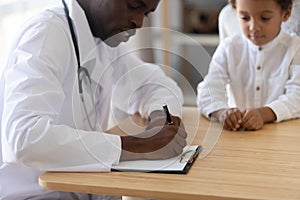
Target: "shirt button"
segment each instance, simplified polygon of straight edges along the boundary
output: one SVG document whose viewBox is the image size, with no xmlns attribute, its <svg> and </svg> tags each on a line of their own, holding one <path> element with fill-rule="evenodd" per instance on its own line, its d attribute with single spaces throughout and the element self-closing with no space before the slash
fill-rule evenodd
<svg viewBox="0 0 300 200">
<path fill-rule="evenodd" d="M 258 85 L 256 88 L 256 91 L 259 91 L 260 89 L 260 87 Z"/>
<path fill-rule="evenodd" d="M 263 47 L 259 47 L 258 50 L 261 51 L 263 50 Z"/>
<path fill-rule="evenodd" d="M 261 66 L 257 66 L 257 70 L 261 70 Z"/>
</svg>

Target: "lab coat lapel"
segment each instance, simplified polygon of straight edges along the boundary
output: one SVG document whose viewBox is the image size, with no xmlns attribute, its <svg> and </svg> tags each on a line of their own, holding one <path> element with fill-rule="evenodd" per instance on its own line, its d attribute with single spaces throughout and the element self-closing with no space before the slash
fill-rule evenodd
<svg viewBox="0 0 300 200">
<path fill-rule="evenodd" d="M 96 113 L 98 121 L 98 126 L 103 132 L 107 128 L 110 110 L 111 99 L 112 81 L 112 71 L 110 67 L 105 67 L 107 66 L 108 58 L 103 58 L 100 56 L 98 57 L 93 59 L 89 59 L 89 62 L 85 62 L 83 67 L 90 69 L 90 73 L 92 82 L 92 88 L 95 101 Z"/>
<path fill-rule="evenodd" d="M 92 79 L 98 83 L 102 85 L 106 85 L 110 79 L 111 72 L 110 61 L 112 49 L 105 44 L 104 42 L 100 42 L 96 45 L 95 39 L 91 32 L 87 19 L 84 12 L 80 6 L 77 1 L 71 0 L 67 0 L 67 3 L 70 8 L 70 16 L 72 19 L 74 24 L 75 34 L 76 34 L 80 53 L 81 66 L 86 67 L 89 72 Z M 94 63 L 93 65 L 90 63 Z"/>
<path fill-rule="evenodd" d="M 91 60 L 96 57 L 96 53 L 95 49 L 96 47 L 93 35 L 92 34 L 86 17 L 84 11 L 80 6 L 77 1 L 71 0 L 67 0 L 67 3 L 69 8 L 70 16 L 72 20 L 74 27 L 74 29 L 76 36 L 78 44 L 80 57 L 81 65 L 84 65 L 85 62 L 89 62 L 89 60 Z"/>
<path fill-rule="evenodd" d="M 96 65 L 94 68 L 92 74 L 91 72 L 91 77 L 92 81 L 96 83 L 97 87 L 95 92 L 97 101 L 96 102 L 97 118 L 99 119 L 99 123 L 103 131 L 105 131 L 108 125 L 108 121 L 110 113 L 111 103 L 111 97 L 113 81 L 112 76 L 112 70 L 110 66 L 110 56 L 105 55 L 107 54 L 107 53 L 105 48 L 100 44 L 97 49 L 98 49 L 98 56 Z"/>
<path fill-rule="evenodd" d="M 76 1 L 70 0 L 65 1 L 70 9 L 70 16 L 73 21 L 74 25 L 75 33 L 76 34 L 80 53 L 81 66 L 87 69 L 94 84 L 92 89 L 95 96 L 96 105 L 97 113 L 97 118 L 101 123 L 98 124 L 98 128 L 105 130 L 107 126 L 108 122 L 109 115 L 110 109 L 111 91 L 112 85 L 112 71 L 110 65 L 110 49 L 103 41 L 96 45 L 95 39 L 91 32 L 87 19 L 84 12 L 80 6 Z"/>
</svg>

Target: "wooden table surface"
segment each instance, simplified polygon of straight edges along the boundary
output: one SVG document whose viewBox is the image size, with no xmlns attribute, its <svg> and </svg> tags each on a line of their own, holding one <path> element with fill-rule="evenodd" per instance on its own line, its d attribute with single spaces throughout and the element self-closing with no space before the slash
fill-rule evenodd
<svg viewBox="0 0 300 200">
<path fill-rule="evenodd" d="M 139 197 L 147 197 L 163 199 L 195 199 L 199 200 L 203 199 L 207 200 L 228 199 L 262 199 L 269 200 L 300 199 L 300 119 L 288 121 L 276 124 L 266 124 L 262 130 L 251 132 L 236 132 L 224 131 L 220 134 L 220 126 L 216 123 L 212 123 L 201 117 L 196 108 L 188 107 L 184 109 L 183 119 L 187 130 L 190 134 L 189 139 L 189 143 L 194 144 L 204 144 L 204 151 L 194 163 L 188 174 L 184 175 L 128 172 L 95 173 L 55 172 L 47 172 L 41 175 L 39 179 L 40 185 L 46 189 L 90 193 L 117 195 Z M 211 152 L 207 155 L 208 150 L 216 141 L 216 144 Z M 217 140 L 219 133 L 221 138 Z"/>
</svg>

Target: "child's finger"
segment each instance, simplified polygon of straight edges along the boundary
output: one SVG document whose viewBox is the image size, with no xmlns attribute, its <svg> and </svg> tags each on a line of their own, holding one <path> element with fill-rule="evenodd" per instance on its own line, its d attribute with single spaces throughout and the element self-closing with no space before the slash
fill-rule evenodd
<svg viewBox="0 0 300 200">
<path fill-rule="evenodd" d="M 242 123 L 243 113 L 239 110 L 237 108 L 237 111 L 235 113 L 237 120 L 238 124 L 241 124 Z"/>
<path fill-rule="evenodd" d="M 231 121 L 232 120 L 226 119 L 224 122 L 224 128 L 228 130 L 235 130 L 234 127 L 234 126 Z"/>
<path fill-rule="evenodd" d="M 232 113 L 230 117 L 232 123 L 235 129 L 241 128 L 240 127 L 241 119 L 242 119 L 240 110 L 236 108 L 234 108 L 233 110 L 232 108 Z"/>
</svg>

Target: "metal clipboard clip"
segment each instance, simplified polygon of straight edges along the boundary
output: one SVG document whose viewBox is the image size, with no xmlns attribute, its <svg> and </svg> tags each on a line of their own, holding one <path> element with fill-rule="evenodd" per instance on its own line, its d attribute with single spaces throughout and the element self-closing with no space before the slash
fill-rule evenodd
<svg viewBox="0 0 300 200">
<path fill-rule="evenodd" d="M 194 159 L 199 155 L 199 151 L 197 149 L 195 150 L 189 150 L 183 153 L 180 158 L 180 163 L 186 163 L 190 164 L 193 163 Z"/>
</svg>

